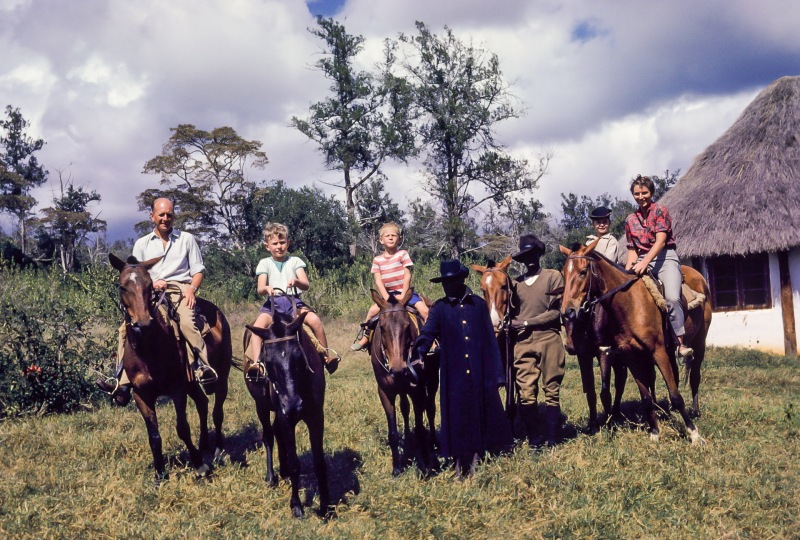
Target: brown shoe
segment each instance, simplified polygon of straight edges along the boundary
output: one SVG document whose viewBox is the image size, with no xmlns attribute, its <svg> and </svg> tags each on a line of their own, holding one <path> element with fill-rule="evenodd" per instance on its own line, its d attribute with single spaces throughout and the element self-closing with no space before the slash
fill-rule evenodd
<svg viewBox="0 0 800 540">
<path fill-rule="evenodd" d="M 326 354 L 324 358 L 325 364 L 325 369 L 330 373 L 328 374 L 333 374 L 338 368 L 341 358 L 335 350 L 326 347 Z"/>
<path fill-rule="evenodd" d="M 130 385 L 120 385 L 118 379 L 98 379 L 95 384 L 104 392 L 108 394 L 112 398 L 112 402 L 119 406 L 125 406 L 130 402 L 131 396 L 131 389 Z"/>
</svg>

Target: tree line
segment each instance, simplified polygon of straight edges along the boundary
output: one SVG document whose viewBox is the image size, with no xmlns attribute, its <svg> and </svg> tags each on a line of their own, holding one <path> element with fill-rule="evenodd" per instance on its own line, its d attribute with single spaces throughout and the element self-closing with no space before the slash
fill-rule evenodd
<svg viewBox="0 0 800 540">
<path fill-rule="evenodd" d="M 176 202 L 177 226 L 195 234 L 220 267 L 251 274 L 260 255 L 261 228 L 266 221 L 284 221 L 291 229 L 295 247 L 322 271 L 351 263 L 356 257 L 378 251 L 377 230 L 384 221 L 395 221 L 403 227 L 406 244 L 413 247 L 415 258 L 427 260 L 477 253 L 499 259 L 514 250 L 520 232 L 534 232 L 550 244 L 580 242 L 591 229 L 588 212 L 599 204 L 612 209 L 612 231 L 619 235 L 625 215 L 633 209 L 633 203 L 604 194 L 596 198 L 562 193 L 561 219 L 553 219 L 533 195 L 552 157 L 542 153 L 534 163 L 511 155 L 496 135 L 499 123 L 522 117 L 524 106 L 514 96 L 496 54 L 457 37 L 448 26 L 439 35 L 419 21 L 415 32 L 384 41 L 381 60 L 372 70 L 358 69 L 356 59 L 364 50 L 365 38 L 349 34 L 342 23 L 320 16 L 309 32 L 320 40 L 321 54 L 315 66 L 330 83 L 328 97 L 310 106 L 306 117 L 292 117 L 289 124 L 315 142 L 327 168 L 342 173 L 335 186 L 342 190 L 342 199 L 327 195 L 317 187 L 290 188 L 284 180 L 251 180 L 252 174 L 270 163 L 260 141 L 244 139 L 230 126 L 205 130 L 188 123 L 174 127 L 160 154 L 145 162 L 142 173 L 160 175 L 160 184 L 137 195 L 139 209 L 146 212 L 155 198 L 165 196 Z M 19 110 L 8 105 L 0 139 L 0 210 L 15 219 L 15 233 L 3 239 L 3 258 L 59 264 L 66 273 L 102 259 L 109 250 L 129 251 L 131 241 L 105 244 L 106 223 L 94 210 L 101 201 L 100 194 L 75 185 L 71 176 L 60 170 L 52 204 L 35 215 L 31 191 L 48 180 L 48 172 L 35 156 L 46 142 L 27 136 L 28 122 Z M 404 212 L 387 191 L 385 165 L 390 161 L 408 164 L 421 163 L 427 197 L 411 200 Z M 656 177 L 659 188 L 665 190 L 675 183 L 677 172 Z M 145 219 L 135 227 L 142 235 L 153 225 Z M 556 266 L 559 255 L 554 252 L 544 263 Z"/>
</svg>

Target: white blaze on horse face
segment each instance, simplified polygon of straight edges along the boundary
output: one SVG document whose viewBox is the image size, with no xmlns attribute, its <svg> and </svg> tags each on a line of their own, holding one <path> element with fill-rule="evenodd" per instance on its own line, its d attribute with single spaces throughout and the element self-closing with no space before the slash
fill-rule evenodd
<svg viewBox="0 0 800 540">
<path fill-rule="evenodd" d="M 574 269 L 573 261 L 569 261 L 568 264 L 567 268 L 567 272 L 572 272 Z"/>
<path fill-rule="evenodd" d="M 130 273 L 128 277 L 128 281 L 130 281 L 134 283 L 135 285 L 137 278 L 137 274 L 133 273 Z"/>
<path fill-rule="evenodd" d="M 494 305 L 494 301 L 490 307 L 490 317 L 493 324 L 495 328 L 499 328 L 501 324 L 502 319 L 497 309 L 495 303 Z"/>
</svg>

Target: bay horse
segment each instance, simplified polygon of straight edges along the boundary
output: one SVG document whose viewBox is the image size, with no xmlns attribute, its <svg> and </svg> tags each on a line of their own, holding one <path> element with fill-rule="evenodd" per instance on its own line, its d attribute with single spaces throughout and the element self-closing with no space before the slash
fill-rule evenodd
<svg viewBox="0 0 800 540">
<path fill-rule="evenodd" d="M 258 381 L 245 376 L 245 384 L 256 405 L 257 414 L 262 426 L 264 443 L 266 451 L 266 482 L 271 486 L 277 485 L 278 480 L 273 467 L 273 442 L 277 440 L 280 471 L 282 477 L 289 477 L 291 482 L 290 506 L 293 516 L 298 518 L 303 516 L 303 508 L 299 496 L 300 472 L 301 468 L 296 446 L 296 425 L 302 420 L 308 429 L 315 474 L 317 479 L 320 501 L 320 515 L 327 516 L 330 501 L 326 464 L 323 450 L 325 377 L 323 361 L 309 337 L 302 328 L 307 311 L 295 316 L 275 311 L 273 298 L 272 323 L 267 329 L 247 325 L 243 340 L 245 359 L 243 367 L 245 374 L 252 361 L 246 354 L 250 349 L 251 332 L 262 338 L 260 361 L 266 366 L 266 377 Z M 273 425 L 270 411 L 276 412 Z"/>
<path fill-rule="evenodd" d="M 505 409 L 509 418 L 513 424 L 516 408 L 516 388 L 513 364 L 513 345 L 510 332 L 510 316 L 512 303 L 511 280 L 508 270 L 512 262 L 512 257 L 508 256 L 497 264 L 491 261 L 485 266 L 472 264 L 471 268 L 481 276 L 480 287 L 483 293 L 483 297 L 488 307 L 495 334 L 497 339 L 506 376 L 506 388 Z"/>
<path fill-rule="evenodd" d="M 208 416 L 208 399 L 198 383 L 188 380 L 185 348 L 179 345 L 172 325 L 166 319 L 154 301 L 153 283 L 148 271 L 161 257 L 141 262 L 130 256 L 125 262 L 109 252 L 109 260 L 113 268 L 120 272 L 118 284 L 120 304 L 124 315 L 126 336 L 122 364 L 132 384 L 134 400 L 145 422 L 154 465 L 156 486 L 167 477 L 156 411 L 156 398 L 166 395 L 172 399 L 176 413 L 176 426 L 178 435 L 189 451 L 191 464 L 198 478 L 207 477 L 211 471 L 211 467 L 203 462 L 202 453 L 209 449 Z M 209 364 L 216 370 L 218 378 L 212 389 L 215 397 L 212 415 L 216 434 L 214 459 L 219 459 L 224 449 L 224 438 L 222 428 L 224 417 L 223 407 L 228 391 L 228 380 L 232 357 L 231 333 L 228 322 L 221 310 L 205 299 L 197 298 L 196 308 L 209 324 L 210 330 L 205 336 Z M 194 446 L 186 413 L 187 395 L 193 399 L 200 419 L 199 449 Z M 169 302 L 162 294 L 162 301 Z"/>
<path fill-rule="evenodd" d="M 656 304 L 642 280 L 629 274 L 621 267 L 594 251 L 597 241 L 573 251 L 560 245 L 561 252 L 568 256 L 562 271 L 565 281 L 561 312 L 566 334 L 566 349 L 570 354 L 587 349 L 575 343 L 587 338 L 587 330 L 598 343 L 610 345 L 616 360 L 629 369 L 639 389 L 652 440 L 658 440 L 660 433 L 651 391 L 655 382 L 654 364 L 659 370 L 666 384 L 672 408 L 680 413 L 692 444 L 703 444 L 704 442 L 687 409 L 678 387 L 678 368 L 674 349 L 667 335 L 667 316 Z M 705 352 L 705 338 L 710 320 L 710 306 L 705 306 L 701 313 L 687 313 L 684 343 L 695 349 L 695 359 L 698 371 Z M 683 266 L 682 270 L 689 286 L 696 291 L 708 291 L 708 287 L 701 275 L 693 269 Z M 590 358 L 588 368 L 584 359 L 581 364 L 582 377 L 593 377 Z M 590 402 L 590 423 L 596 419 L 595 405 Z M 592 320 L 597 312 L 600 319 Z M 587 400 L 594 396 L 587 394 Z"/>
<path fill-rule="evenodd" d="M 419 329 L 406 305 L 414 290 L 409 288 L 401 297 L 392 296 L 386 301 L 377 290 L 371 289 L 371 297 L 380 309 L 377 322 L 370 345 L 371 360 L 377 384 L 379 397 L 387 418 L 389 443 L 392 456 L 392 473 L 395 477 L 403 471 L 399 451 L 400 437 L 397 428 L 395 401 L 399 395 L 402 416 L 404 420 L 404 433 L 407 440 L 409 433 L 409 397 L 413 405 L 417 448 L 421 456 L 421 467 L 425 473 L 432 464 L 431 455 L 435 438 L 435 397 L 439 383 L 438 366 L 431 359 L 417 371 L 410 363 L 413 346 L 419 334 Z M 427 416 L 431 441 L 427 440 L 423 414 Z"/>
</svg>

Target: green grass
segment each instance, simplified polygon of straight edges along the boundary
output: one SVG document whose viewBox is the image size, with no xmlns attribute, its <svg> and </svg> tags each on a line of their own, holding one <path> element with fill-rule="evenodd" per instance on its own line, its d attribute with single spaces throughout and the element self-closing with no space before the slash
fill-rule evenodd
<svg viewBox="0 0 800 540">
<path fill-rule="evenodd" d="M 328 379 L 326 453 L 337 517 L 326 522 L 315 515 L 318 504 L 306 429 L 297 430 L 302 464 L 306 519 L 294 520 L 288 507 L 289 485 L 284 481 L 275 489 L 264 485 L 265 457 L 253 404 L 245 389 L 241 373 L 234 371 L 225 415 L 229 457 L 210 482 L 197 482 L 185 464 L 186 454 L 175 433 L 173 408 L 166 402 L 158 409 L 165 454 L 170 461 L 171 479 L 158 489 L 153 488 L 151 457 L 142 420 L 133 406 L 121 410 L 108 406 L 69 415 L 18 418 L 0 423 L 0 536 L 11 538 L 92 537 L 193 538 L 208 537 L 331 538 L 721 538 L 797 537 L 800 523 L 796 508 L 800 495 L 800 364 L 797 360 L 732 349 L 711 349 L 706 362 L 701 397 L 702 416 L 697 425 L 709 444 L 693 448 L 682 434 L 680 417 L 661 418 L 663 436 L 658 444 L 650 442 L 640 417 L 635 385 L 629 381 L 624 408 L 631 422 L 614 430 L 605 429 L 595 436 L 576 434 L 552 450 L 533 453 L 522 443 L 511 454 L 484 461 L 473 479 L 458 482 L 447 468 L 436 477 L 423 479 L 414 467 L 392 479 L 385 418 L 379 403 L 371 368 L 364 353 L 347 354 L 338 372 Z M 584 428 L 588 416 L 575 360 L 571 357 L 561 396 L 569 427 Z M 357 327 L 333 319 L 326 323 L 333 347 L 346 351 Z M 242 323 L 252 315 L 251 310 L 231 313 L 237 353 Z M 196 414 L 191 414 L 193 433 L 197 434 Z M 657 389 L 663 404 L 663 382 Z"/>
</svg>

